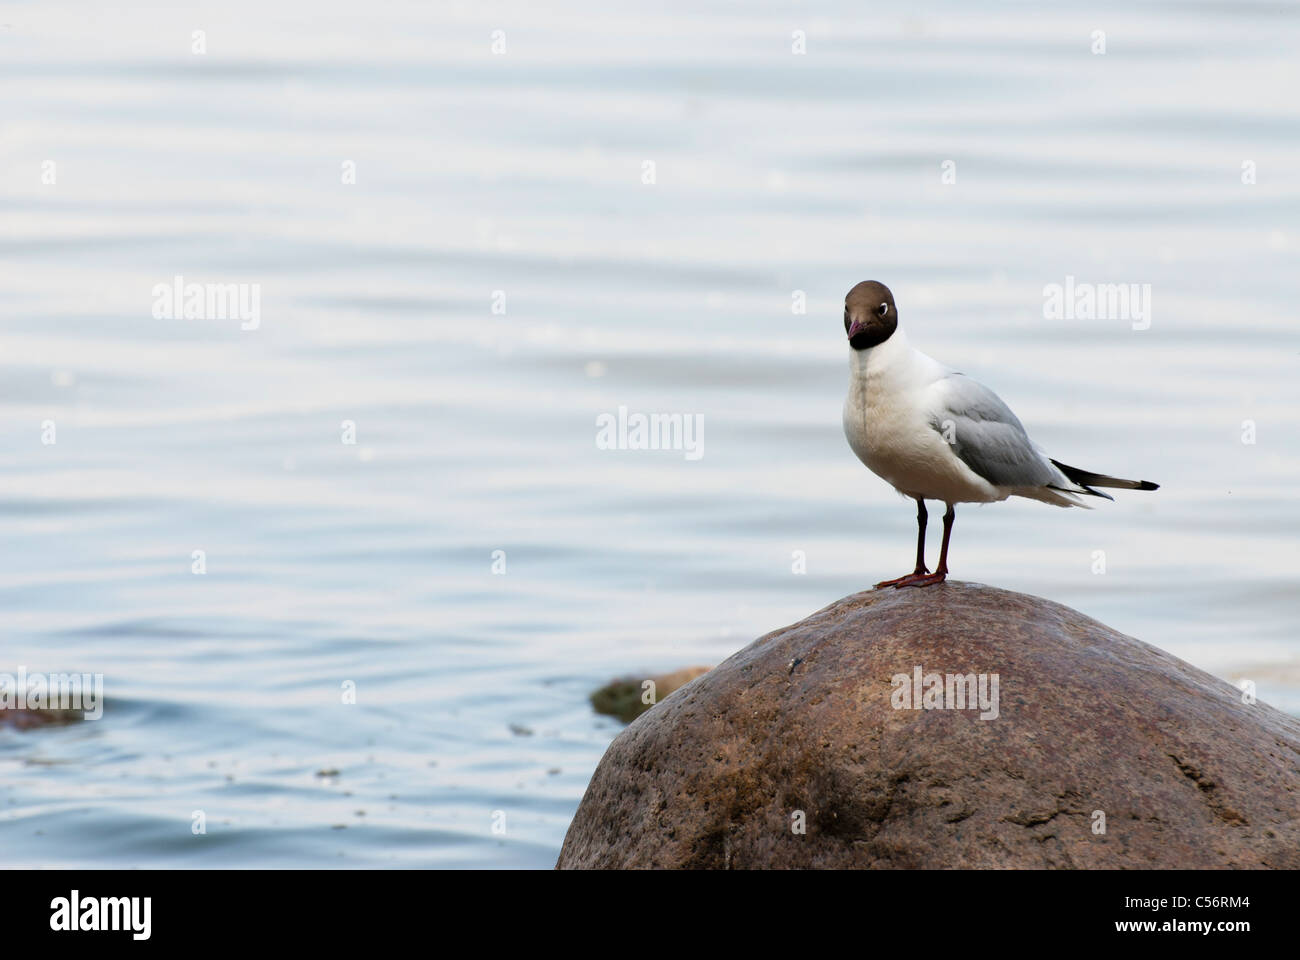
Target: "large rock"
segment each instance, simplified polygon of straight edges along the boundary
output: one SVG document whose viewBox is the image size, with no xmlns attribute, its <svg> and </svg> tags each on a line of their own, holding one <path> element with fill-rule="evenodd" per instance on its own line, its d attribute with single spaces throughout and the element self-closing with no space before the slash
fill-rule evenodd
<svg viewBox="0 0 1300 960">
<path fill-rule="evenodd" d="M 764 636 L 640 716 L 610 744 L 562 845 L 559 868 L 661 867 L 666 868 L 954 868 L 1300 867 L 1300 721 L 1263 704 L 1244 703 L 1242 692 L 1170 655 L 1053 602 L 975 584 L 952 582 L 930 588 L 874 591 L 853 595 L 792 626 Z M 989 701 L 997 673 L 997 717 L 992 709 L 910 709 L 916 667 L 926 673 L 987 675 Z"/>
</svg>

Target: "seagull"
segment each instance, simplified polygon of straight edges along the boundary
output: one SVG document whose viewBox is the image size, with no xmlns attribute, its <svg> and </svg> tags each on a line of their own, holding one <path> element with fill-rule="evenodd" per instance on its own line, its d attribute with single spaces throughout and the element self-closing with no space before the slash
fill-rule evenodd
<svg viewBox="0 0 1300 960">
<path fill-rule="evenodd" d="M 902 494 L 917 501 L 918 545 L 914 572 L 875 584 L 875 588 L 925 586 L 943 582 L 948 574 L 948 549 L 957 503 L 990 503 L 1017 496 L 1063 507 L 1087 507 L 1082 495 L 1114 500 L 1094 487 L 1156 491 L 1157 483 L 1122 479 L 1082 470 L 1049 458 L 1031 441 L 1019 419 L 995 393 L 978 382 L 911 347 L 899 326 L 893 294 L 880 282 L 864 281 L 851 288 L 845 299 L 844 325 L 850 349 L 849 387 L 843 411 L 843 426 L 849 446 L 863 463 Z M 946 508 L 939 564 L 933 574 L 925 567 L 926 499 L 944 501 Z"/>
</svg>

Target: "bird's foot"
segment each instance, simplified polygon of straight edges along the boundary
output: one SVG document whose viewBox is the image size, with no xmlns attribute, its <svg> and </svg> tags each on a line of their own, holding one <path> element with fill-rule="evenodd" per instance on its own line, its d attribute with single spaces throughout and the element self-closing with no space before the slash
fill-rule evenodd
<svg viewBox="0 0 1300 960">
<path fill-rule="evenodd" d="M 929 571 L 923 566 L 915 570 L 911 573 L 902 577 L 879 582 L 874 585 L 874 589 L 881 589 L 892 586 L 897 587 L 907 585 L 909 581 L 925 576 Z"/>
<path fill-rule="evenodd" d="M 937 572 L 932 574 L 914 575 L 903 578 L 898 582 L 894 584 L 895 588 L 912 587 L 924 587 L 944 582 L 947 576 L 947 572 Z"/>
</svg>

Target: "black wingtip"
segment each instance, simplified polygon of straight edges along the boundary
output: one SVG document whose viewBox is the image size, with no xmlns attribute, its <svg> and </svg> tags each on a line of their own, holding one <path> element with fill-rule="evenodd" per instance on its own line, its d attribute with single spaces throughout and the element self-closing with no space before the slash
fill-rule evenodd
<svg viewBox="0 0 1300 960">
<path fill-rule="evenodd" d="M 1086 488 L 1096 486 L 1112 488 L 1151 491 L 1159 489 L 1159 485 L 1149 481 L 1135 481 L 1098 474 L 1067 465 L 1053 459 L 1051 462 L 1071 481 Z"/>
</svg>

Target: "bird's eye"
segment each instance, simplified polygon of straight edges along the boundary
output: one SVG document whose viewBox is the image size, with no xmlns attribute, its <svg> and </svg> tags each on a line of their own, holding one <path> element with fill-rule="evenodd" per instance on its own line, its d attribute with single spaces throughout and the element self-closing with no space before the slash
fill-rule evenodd
<svg viewBox="0 0 1300 960">
<path fill-rule="evenodd" d="M 887 316 L 889 307 L 888 303 L 881 303 L 876 312 L 882 317 Z"/>
</svg>

